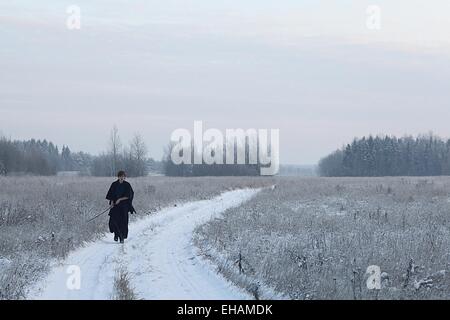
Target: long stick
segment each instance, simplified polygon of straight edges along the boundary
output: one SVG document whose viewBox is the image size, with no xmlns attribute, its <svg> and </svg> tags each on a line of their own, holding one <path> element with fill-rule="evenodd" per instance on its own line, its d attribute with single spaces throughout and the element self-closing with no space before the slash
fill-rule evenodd
<svg viewBox="0 0 450 320">
<path fill-rule="evenodd" d="M 92 221 L 105 213 L 111 209 L 109 208 L 107 209 L 106 210 L 102 212 L 90 219 L 85 222 L 87 223 L 89 222 Z"/>
</svg>

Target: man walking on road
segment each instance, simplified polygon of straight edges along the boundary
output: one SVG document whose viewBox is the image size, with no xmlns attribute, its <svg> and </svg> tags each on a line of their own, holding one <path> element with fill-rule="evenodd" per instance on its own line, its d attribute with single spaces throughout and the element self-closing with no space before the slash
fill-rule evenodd
<svg viewBox="0 0 450 320">
<path fill-rule="evenodd" d="M 133 214 L 136 212 L 132 204 L 134 192 L 130 184 L 126 180 L 126 173 L 123 171 L 118 171 L 118 180 L 112 183 L 105 198 L 109 201 L 110 206 L 109 217 L 110 215 L 109 224 L 109 229 L 111 233 L 114 233 L 114 241 L 119 241 L 124 244 L 124 240 L 128 237 L 128 227 L 129 213 Z"/>
</svg>

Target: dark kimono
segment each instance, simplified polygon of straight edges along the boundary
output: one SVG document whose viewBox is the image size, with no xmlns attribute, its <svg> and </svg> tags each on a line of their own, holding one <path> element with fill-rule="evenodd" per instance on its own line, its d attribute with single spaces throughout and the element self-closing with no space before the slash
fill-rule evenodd
<svg viewBox="0 0 450 320">
<path fill-rule="evenodd" d="M 134 192 L 131 186 L 128 182 L 124 181 L 121 184 L 118 180 L 112 183 L 106 196 L 106 199 L 110 201 L 110 204 L 114 204 L 120 198 L 126 197 L 129 199 L 121 201 L 118 205 L 116 205 L 110 210 L 109 215 L 110 216 L 109 223 L 109 228 L 110 232 L 115 234 L 115 236 L 121 239 L 126 239 L 128 235 L 128 221 L 129 217 L 128 213 L 132 213 L 136 212 L 133 207 L 132 203 L 134 195 Z"/>
</svg>

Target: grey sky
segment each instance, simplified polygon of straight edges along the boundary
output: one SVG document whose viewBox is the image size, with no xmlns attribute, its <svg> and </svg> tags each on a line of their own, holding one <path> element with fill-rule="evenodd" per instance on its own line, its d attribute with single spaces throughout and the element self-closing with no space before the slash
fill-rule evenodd
<svg viewBox="0 0 450 320">
<path fill-rule="evenodd" d="M 193 130 L 193 120 L 203 120 L 205 127 L 228 128 L 280 128 L 281 163 L 312 163 L 356 136 L 381 133 L 401 135 L 432 132 L 446 137 L 450 137 L 450 30 L 450 2 L 442 0 L 426 1 L 397 0 L 383 1 L 309 1 L 241 1 L 205 0 L 139 1 L 135 0 L 11 1 L 3 0 L 0 5 L 0 132 L 17 139 L 46 138 L 60 145 L 67 144 L 73 149 L 97 153 L 105 150 L 110 129 L 116 123 L 125 144 L 137 130 L 142 133 L 149 147 L 150 155 L 159 159 L 172 131 L 181 127 Z M 378 4 L 382 10 L 381 31 L 368 30 L 366 9 L 369 4 Z M 81 30 L 67 30 L 67 5 L 78 5 L 81 9 Z"/>
</svg>

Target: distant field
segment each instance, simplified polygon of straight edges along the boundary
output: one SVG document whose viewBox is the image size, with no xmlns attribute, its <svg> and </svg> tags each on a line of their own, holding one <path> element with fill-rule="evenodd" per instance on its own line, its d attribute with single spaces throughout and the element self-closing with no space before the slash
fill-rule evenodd
<svg viewBox="0 0 450 320">
<path fill-rule="evenodd" d="M 255 297 L 269 298 L 278 293 L 289 299 L 449 299 L 450 290 L 450 177 L 420 178 L 303 178 L 279 177 L 273 190 L 265 189 L 249 202 L 238 208 L 228 210 L 222 219 L 216 219 L 198 228 L 195 240 L 205 256 L 217 263 L 219 271 L 232 281 L 254 293 Z M 372 264 L 381 267 L 381 290 L 368 290 L 366 269 Z"/>
<path fill-rule="evenodd" d="M 52 258 L 63 258 L 71 251 L 79 247 L 83 242 L 98 239 L 100 235 L 107 231 L 107 213 L 92 222 L 86 223 L 86 220 L 108 207 L 105 196 L 110 184 L 115 179 L 107 178 L 69 177 L 0 177 L 0 299 L 19 299 L 24 298 L 28 286 L 45 273 Z M 128 179 L 135 191 L 134 205 L 139 214 L 130 217 L 136 219 L 155 212 L 163 207 L 190 201 L 210 198 L 224 191 L 237 188 L 267 186 L 274 182 L 272 178 L 242 178 L 238 177 L 222 178 L 185 178 L 149 177 L 148 178 Z"/>
</svg>

